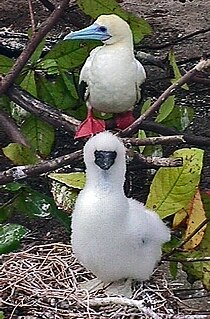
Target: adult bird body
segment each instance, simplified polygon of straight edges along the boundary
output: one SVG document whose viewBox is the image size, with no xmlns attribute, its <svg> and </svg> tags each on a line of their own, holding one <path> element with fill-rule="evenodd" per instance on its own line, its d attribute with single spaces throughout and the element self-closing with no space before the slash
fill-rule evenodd
<svg viewBox="0 0 210 319">
<path fill-rule="evenodd" d="M 83 122 L 75 137 L 80 137 L 89 135 L 105 130 L 105 123 L 94 119 L 92 115 L 92 109 L 100 111 L 104 113 L 114 113 L 123 114 L 117 121 L 117 127 L 123 128 L 129 125 L 134 120 L 131 113 L 134 106 L 140 99 L 141 95 L 141 84 L 145 81 L 146 75 L 144 68 L 139 61 L 135 59 L 134 54 L 132 33 L 129 26 L 124 20 L 117 16 L 113 15 L 102 15 L 95 21 L 93 25 L 79 31 L 72 32 L 63 39 L 95 39 L 100 40 L 105 44 L 92 50 L 83 67 L 80 74 L 80 85 L 83 90 L 83 96 L 87 104 L 88 112 L 88 116 L 85 122 Z M 124 114 L 125 111 L 129 113 Z"/>
<path fill-rule="evenodd" d="M 125 161 L 125 149 L 123 145 L 116 136 L 109 132 L 104 132 L 98 134 L 90 139 L 86 144 L 84 150 L 84 159 L 86 166 L 87 179 L 85 187 L 78 196 L 72 218 L 72 247 L 79 261 L 105 283 L 127 278 L 131 279 L 144 280 L 148 279 L 161 256 L 161 245 L 170 239 L 170 234 L 168 229 L 156 213 L 145 208 L 143 204 L 135 200 L 125 196 L 123 188 L 126 168 Z"/>
</svg>

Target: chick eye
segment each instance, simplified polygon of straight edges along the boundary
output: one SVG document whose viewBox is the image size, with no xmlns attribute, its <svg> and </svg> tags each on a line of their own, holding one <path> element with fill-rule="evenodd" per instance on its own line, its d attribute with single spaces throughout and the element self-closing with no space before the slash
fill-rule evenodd
<svg viewBox="0 0 210 319">
<path fill-rule="evenodd" d="M 107 31 L 107 28 L 104 26 L 100 26 L 99 29 L 100 31 L 105 32 Z"/>
</svg>

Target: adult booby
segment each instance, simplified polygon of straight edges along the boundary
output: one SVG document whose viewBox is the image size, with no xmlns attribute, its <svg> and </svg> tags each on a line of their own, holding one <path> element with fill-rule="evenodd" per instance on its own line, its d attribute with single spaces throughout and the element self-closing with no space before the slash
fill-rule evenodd
<svg viewBox="0 0 210 319">
<path fill-rule="evenodd" d="M 75 136 L 80 137 L 91 135 L 105 130 L 105 122 L 102 120 L 97 120 L 93 118 L 92 110 L 94 109 L 104 113 L 121 113 L 116 122 L 118 128 L 124 128 L 132 123 L 134 119 L 131 111 L 136 103 L 140 100 L 141 94 L 141 84 L 146 80 L 146 75 L 143 65 L 134 57 L 133 38 L 132 33 L 128 24 L 117 15 L 112 14 L 108 15 L 102 15 L 90 26 L 78 31 L 72 32 L 65 37 L 64 40 L 73 39 L 93 39 L 100 40 L 105 44 L 92 50 L 81 71 L 79 80 L 80 86 L 88 111 L 87 119 L 81 125 Z"/>
<path fill-rule="evenodd" d="M 123 143 L 115 136 L 111 133 L 106 131 L 98 134 L 91 138 L 86 144 L 84 148 L 84 159 L 86 166 L 86 184 L 84 188 L 78 196 L 72 218 L 72 248 L 79 261 L 88 269 L 92 271 L 97 277 L 105 283 L 128 278 L 142 281 L 148 279 L 161 256 L 161 245 L 170 240 L 170 234 L 169 230 L 156 213 L 147 209 L 144 205 L 136 200 L 126 197 L 123 188 L 125 177 L 126 166 L 125 159 L 125 149 Z"/>
</svg>

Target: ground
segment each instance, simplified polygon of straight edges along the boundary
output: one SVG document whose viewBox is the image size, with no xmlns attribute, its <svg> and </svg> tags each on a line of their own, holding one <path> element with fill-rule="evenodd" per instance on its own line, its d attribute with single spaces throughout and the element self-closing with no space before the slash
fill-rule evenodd
<svg viewBox="0 0 210 319">
<path fill-rule="evenodd" d="M 154 0 L 150 1 L 144 0 L 139 1 L 127 0 L 120 3 L 123 7 L 146 19 L 151 25 L 153 29 L 153 34 L 142 42 L 140 48 L 146 52 L 152 53 L 164 60 L 172 44 L 178 61 L 182 70 L 188 69 L 198 61 L 202 55 L 206 55 L 210 56 L 209 48 L 210 38 L 210 30 L 209 26 L 210 20 L 210 1 L 195 0 L 182 2 L 170 0 L 166 1 L 160 0 Z M 209 121 L 210 113 L 210 92 L 208 87 L 198 84 L 192 84 L 190 92 L 186 94 L 180 93 L 178 100 L 194 107 L 196 116 L 192 125 L 190 127 L 188 131 L 210 137 Z M 30 19 L 27 0 L 3 0 L 0 4 L 0 38 L 4 43 L 5 39 L 3 33 L 5 30 L 9 31 L 26 32 L 30 24 Z M 68 235 L 56 221 L 50 219 L 47 224 L 44 220 L 40 221 L 25 221 L 21 216 L 16 216 L 15 221 L 21 220 L 32 231 L 23 244 L 23 248 L 29 247 L 33 244 L 50 244 L 53 242 L 59 242 L 68 243 Z M 151 68 L 147 66 L 147 75 L 146 94 L 149 96 L 159 96 L 162 91 L 167 87 L 169 82 L 164 71 L 157 68 Z M 84 17 L 75 7 L 67 12 L 52 31 L 50 36 L 55 36 L 66 33 L 66 29 L 72 28 L 71 22 L 75 16 L 80 18 L 76 20 L 78 26 L 88 24 L 89 19 Z M 201 184 L 202 188 L 209 188 L 210 176 L 210 149 L 205 147 L 205 163 L 203 171 Z M 35 13 L 35 20 L 40 23 L 45 20 L 49 13 L 47 9 L 43 9 L 42 3 L 38 1 L 32 1 L 33 8 Z M 193 305 L 197 307 L 200 312 L 208 308 L 209 303 L 203 298 L 199 304 L 196 299 L 193 299 Z M 137 183 L 135 186 L 135 195 L 142 188 L 137 178 Z M 0 144 L 3 144 L 5 137 L 0 129 Z M 184 277 L 178 279 L 179 285 L 177 289 L 181 291 L 180 284 Z M 59 146 L 60 154 L 63 146 Z M 185 37 L 190 34 L 195 36 Z M 57 141 L 59 144 L 63 138 Z M 70 16 L 70 12 L 75 14 Z M 1 166 L 1 170 L 5 167 Z"/>
</svg>

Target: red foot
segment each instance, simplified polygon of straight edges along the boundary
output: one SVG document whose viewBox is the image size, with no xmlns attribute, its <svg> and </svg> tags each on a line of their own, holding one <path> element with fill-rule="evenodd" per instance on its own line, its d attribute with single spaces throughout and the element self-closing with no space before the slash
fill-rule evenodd
<svg viewBox="0 0 210 319">
<path fill-rule="evenodd" d="M 86 119 L 82 122 L 79 128 L 75 134 L 75 138 L 78 138 L 87 137 L 97 133 L 105 131 L 105 122 L 104 120 L 94 119 L 92 114 L 92 110 L 88 110 L 88 114 Z"/>
<path fill-rule="evenodd" d="M 117 115 L 116 122 L 116 127 L 123 130 L 124 129 L 131 125 L 135 120 L 134 115 L 133 117 L 132 111 L 128 111 Z"/>
</svg>

